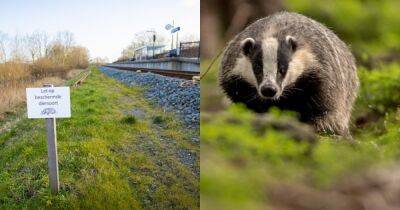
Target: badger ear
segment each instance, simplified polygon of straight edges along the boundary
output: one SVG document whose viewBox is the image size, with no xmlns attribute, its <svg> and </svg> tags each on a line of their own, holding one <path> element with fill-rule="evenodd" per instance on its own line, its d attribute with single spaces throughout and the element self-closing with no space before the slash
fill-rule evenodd
<svg viewBox="0 0 400 210">
<path fill-rule="evenodd" d="M 245 56 L 249 56 L 253 51 L 255 45 L 255 41 L 254 39 L 249 37 L 250 38 L 247 38 L 242 41 L 240 46 L 241 46 L 242 51 Z"/>
<path fill-rule="evenodd" d="M 291 36 L 286 36 L 286 42 L 290 47 L 292 51 L 296 51 L 297 47 L 297 42 L 295 38 Z"/>
</svg>

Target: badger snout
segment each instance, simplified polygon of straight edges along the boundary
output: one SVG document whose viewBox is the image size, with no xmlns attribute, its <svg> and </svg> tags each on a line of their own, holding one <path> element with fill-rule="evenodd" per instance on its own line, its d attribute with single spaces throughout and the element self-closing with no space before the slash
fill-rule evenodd
<svg viewBox="0 0 400 210">
<path fill-rule="evenodd" d="M 275 96 L 277 92 L 277 88 L 272 85 L 263 85 L 260 89 L 261 95 L 268 98 L 271 98 Z"/>
<path fill-rule="evenodd" d="M 259 89 L 259 93 L 261 97 L 268 98 L 276 98 L 278 97 L 279 87 L 276 85 L 272 83 L 268 83 L 260 85 Z"/>
</svg>

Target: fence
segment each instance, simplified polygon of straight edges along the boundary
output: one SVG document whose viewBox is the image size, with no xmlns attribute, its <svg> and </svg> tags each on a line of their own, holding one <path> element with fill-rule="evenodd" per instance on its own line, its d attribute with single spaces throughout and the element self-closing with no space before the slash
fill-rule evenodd
<svg viewBox="0 0 400 210">
<path fill-rule="evenodd" d="M 181 42 L 180 45 L 179 53 L 179 57 L 196 58 L 200 58 L 200 41 L 195 41 L 197 42 Z"/>
<path fill-rule="evenodd" d="M 194 42 L 181 42 L 179 46 L 179 49 L 165 50 L 160 50 L 159 52 L 155 52 L 154 55 L 149 55 L 141 56 L 140 59 L 135 58 L 135 57 L 123 60 L 118 60 L 112 63 L 124 63 L 124 62 L 148 60 L 166 58 L 171 57 L 192 58 L 200 59 L 200 41 L 196 41 Z"/>
</svg>

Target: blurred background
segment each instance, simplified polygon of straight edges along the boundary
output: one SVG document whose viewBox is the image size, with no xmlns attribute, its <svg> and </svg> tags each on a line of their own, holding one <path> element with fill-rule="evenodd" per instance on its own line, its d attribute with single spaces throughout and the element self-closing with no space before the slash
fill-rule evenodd
<svg viewBox="0 0 400 210">
<path fill-rule="evenodd" d="M 356 58 L 361 86 L 354 109 L 351 123 L 354 145 L 343 139 L 326 135 L 317 135 L 310 133 L 300 124 L 291 124 L 297 120 L 292 114 L 276 110 L 264 116 L 258 116 L 238 105 L 231 105 L 223 95 L 217 83 L 220 58 L 212 66 L 209 72 L 201 81 L 201 137 L 202 141 L 201 154 L 201 208 L 206 209 L 374 209 L 400 209 L 400 186 L 394 182 L 400 180 L 400 142 L 400 110 L 400 26 L 400 0 L 338 0 L 334 1 L 312 0 L 201 0 L 201 69 L 204 73 L 211 62 L 223 49 L 230 40 L 247 26 L 258 19 L 282 10 L 297 12 L 319 21 L 335 32 L 339 37 L 349 45 Z M 286 125 L 290 122 L 292 129 L 277 129 L 273 126 L 277 121 Z"/>
</svg>

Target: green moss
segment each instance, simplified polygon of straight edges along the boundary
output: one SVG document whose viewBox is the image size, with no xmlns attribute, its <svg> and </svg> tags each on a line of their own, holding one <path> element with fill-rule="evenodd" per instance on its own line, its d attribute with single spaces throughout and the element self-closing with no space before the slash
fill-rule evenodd
<svg viewBox="0 0 400 210">
<path fill-rule="evenodd" d="M 370 109 L 375 111 L 382 115 L 383 115 L 387 112 L 392 112 L 396 110 L 398 106 L 400 99 L 400 70 L 400 65 L 395 63 L 386 65 L 373 70 L 368 70 L 362 67 L 359 68 L 358 74 L 361 82 L 360 89 L 360 93 L 358 98 L 356 107 L 360 109 Z"/>
<path fill-rule="evenodd" d="M 288 133 L 269 127 L 260 134 L 251 122 L 257 117 L 254 113 L 239 105 L 233 105 L 226 111 L 209 114 L 203 112 L 201 124 L 202 155 L 201 170 L 201 200 L 202 206 L 216 209 L 264 209 L 268 202 L 268 197 L 265 192 L 272 183 L 294 183 L 318 189 L 328 188 L 345 177 L 364 172 L 372 167 L 398 161 L 400 157 L 400 134 L 398 130 L 400 123 L 400 115 L 398 111 L 398 104 L 400 104 L 400 85 L 400 66 L 396 64 L 388 64 L 373 70 L 368 70 L 361 67 L 359 73 L 361 85 L 353 116 L 354 123 L 353 134 L 355 143 L 352 144 L 345 140 L 336 138 L 326 134 L 319 136 L 316 143 L 299 142 L 292 139 Z M 273 109 L 269 116 L 276 119 L 288 119 L 288 121 L 297 121 L 296 115 Z M 359 117 L 364 117 L 372 112 L 377 115 L 372 120 L 367 117 L 364 125 L 360 127 L 356 124 Z"/>
</svg>

